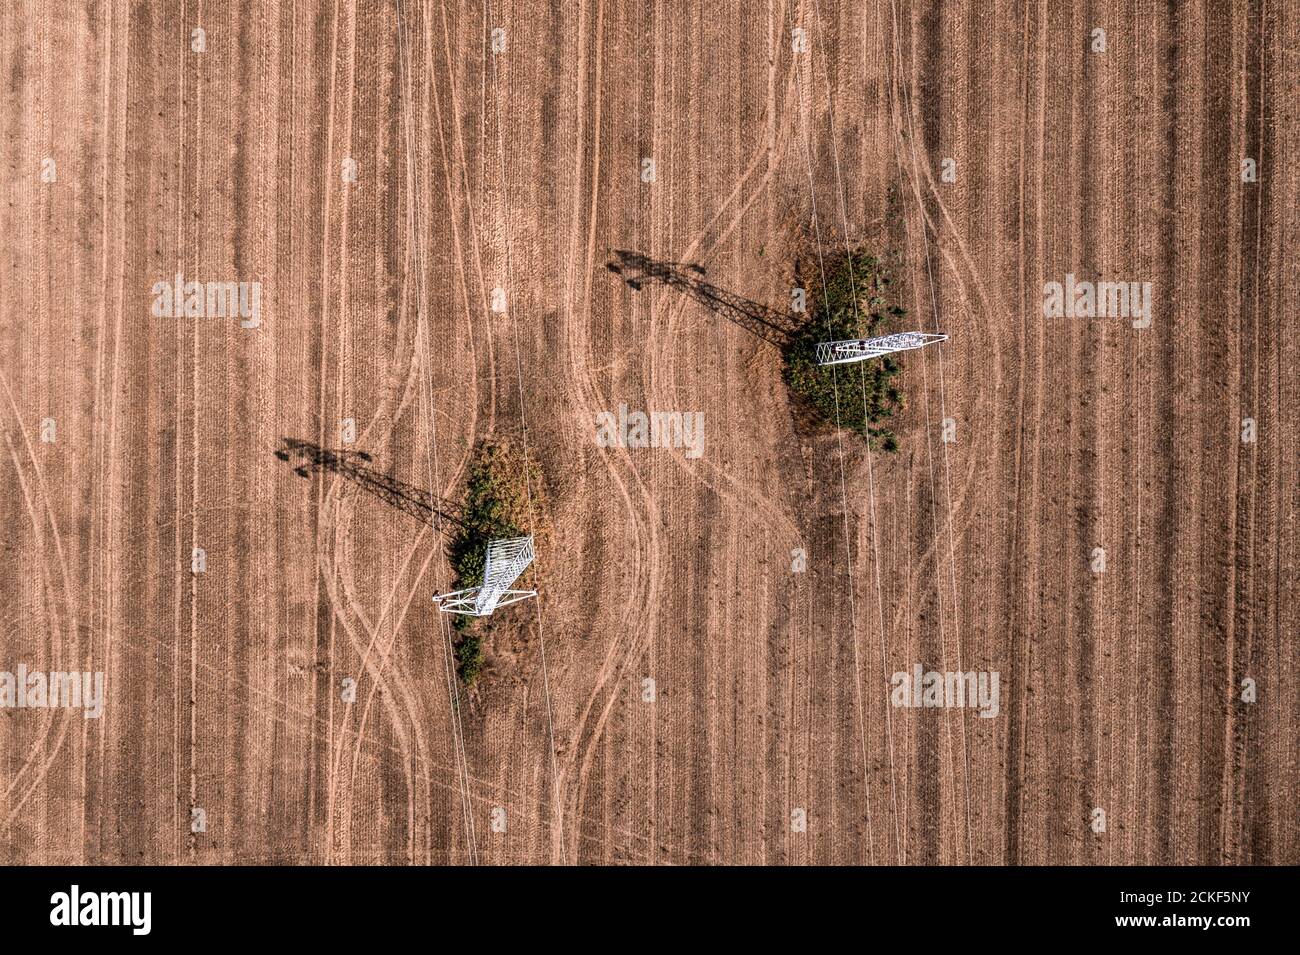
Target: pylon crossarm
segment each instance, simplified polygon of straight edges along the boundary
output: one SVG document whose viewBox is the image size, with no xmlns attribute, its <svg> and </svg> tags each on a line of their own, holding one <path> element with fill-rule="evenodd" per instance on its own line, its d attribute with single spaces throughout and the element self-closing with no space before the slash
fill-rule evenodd
<svg viewBox="0 0 1300 955">
<path fill-rule="evenodd" d="M 433 599 L 438 605 L 441 612 L 478 616 L 476 608 L 477 600 L 477 595 L 481 588 L 476 587 L 441 595 L 435 595 Z"/>
<path fill-rule="evenodd" d="M 495 606 L 501 607 L 533 597 L 537 596 L 537 591 L 533 590 L 521 591 L 511 590 L 505 592 Z"/>
<path fill-rule="evenodd" d="M 433 598 L 443 612 L 477 616 L 486 616 L 496 609 L 537 596 L 537 590 L 509 590 L 502 593 L 489 610 L 480 610 L 480 596 L 484 590 L 481 586 L 442 595 L 437 595 Z"/>
</svg>

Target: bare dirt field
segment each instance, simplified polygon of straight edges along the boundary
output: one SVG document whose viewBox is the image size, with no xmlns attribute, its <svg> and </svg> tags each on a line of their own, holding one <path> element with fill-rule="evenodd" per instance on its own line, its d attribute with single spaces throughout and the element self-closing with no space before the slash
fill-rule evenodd
<svg viewBox="0 0 1300 955">
<path fill-rule="evenodd" d="M 1277 2 L 615 2 L 19 2 L 0 12 L 0 211 L 0 670 L 103 672 L 102 716 L 52 706 L 0 708 L 0 860 L 15 863 L 1119 864 L 1300 862 L 1300 542 L 1299 311 L 1300 2 Z M 899 256 L 894 296 L 915 328 L 951 338 L 903 357 L 899 451 L 870 453 L 854 435 L 801 425 L 771 345 L 663 282 L 635 289 L 604 268 L 617 249 L 704 267 L 717 288 L 783 313 L 797 284 L 817 300 L 822 265 L 849 247 Z M 326 470 L 302 478 L 272 453 L 284 436 L 364 450 L 394 480 L 455 500 L 478 440 L 516 441 L 540 462 L 549 539 L 533 570 L 541 596 L 491 617 L 485 676 L 467 693 L 453 674 L 449 621 L 430 600 L 453 582 L 438 530 Z M 892 706 L 891 674 L 914 668 L 999 675 L 998 711 Z M 703 413 L 703 450 L 598 444 L 596 415 L 621 409 Z M 1150 283 L 1150 317 L 1045 317 L 1044 283 L 1091 280 Z M 183 282 L 248 283 L 243 316 L 158 314 L 158 290 Z"/>
</svg>

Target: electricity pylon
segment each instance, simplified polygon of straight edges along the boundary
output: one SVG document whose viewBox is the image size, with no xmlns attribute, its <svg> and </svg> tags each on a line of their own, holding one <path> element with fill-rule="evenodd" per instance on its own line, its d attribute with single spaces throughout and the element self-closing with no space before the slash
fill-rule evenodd
<svg viewBox="0 0 1300 955">
<path fill-rule="evenodd" d="M 510 588 L 534 559 L 533 537 L 494 540 L 489 543 L 486 554 L 482 585 L 433 597 L 442 612 L 479 616 L 490 615 L 498 606 L 504 606 L 538 595 L 536 590 L 511 590 Z"/>
<path fill-rule="evenodd" d="M 828 365 L 856 362 L 879 357 L 890 353 L 914 349 L 933 343 L 947 340 L 947 335 L 914 331 L 893 334 L 862 340 L 850 340 L 819 343 L 816 347 L 816 357 L 819 364 Z"/>
</svg>

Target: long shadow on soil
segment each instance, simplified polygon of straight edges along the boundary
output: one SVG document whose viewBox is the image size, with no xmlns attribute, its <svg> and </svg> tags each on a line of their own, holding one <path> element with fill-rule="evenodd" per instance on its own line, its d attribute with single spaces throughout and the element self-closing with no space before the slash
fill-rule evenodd
<svg viewBox="0 0 1300 955">
<path fill-rule="evenodd" d="M 322 471 L 338 475 L 393 507 L 440 531 L 444 529 L 441 520 L 449 521 L 460 527 L 465 526 L 458 515 L 458 506 L 427 491 L 367 466 L 373 459 L 367 452 L 361 451 L 326 449 L 312 442 L 285 437 L 281 441 L 281 447 L 274 452 L 277 458 L 286 462 L 299 461 L 294 467 L 294 474 L 307 479 L 313 472 Z"/>
<path fill-rule="evenodd" d="M 615 259 L 606 263 L 606 268 L 623 279 L 630 288 L 638 291 L 651 283 L 658 283 L 677 290 L 717 314 L 783 351 L 803 325 L 789 314 L 780 312 L 709 283 L 703 279 L 706 269 L 698 264 L 665 262 L 632 251 L 614 250 Z"/>
</svg>

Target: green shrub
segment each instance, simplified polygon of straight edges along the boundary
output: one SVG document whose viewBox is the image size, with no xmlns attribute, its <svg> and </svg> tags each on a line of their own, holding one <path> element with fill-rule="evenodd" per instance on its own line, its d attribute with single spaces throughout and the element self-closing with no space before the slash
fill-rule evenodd
<svg viewBox="0 0 1300 955">
<path fill-rule="evenodd" d="M 484 665 L 484 656 L 481 637 L 474 633 L 464 633 L 455 645 L 456 673 L 464 685 L 471 686 L 476 681 Z"/>
<path fill-rule="evenodd" d="M 447 555 L 455 576 L 454 591 L 482 584 L 487 545 L 494 539 L 524 536 L 520 526 L 529 522 L 528 481 L 540 487 L 540 473 L 536 467 L 524 462 L 522 455 L 509 444 L 484 441 L 476 447 L 467 475 L 459 525 L 447 544 Z M 466 686 L 473 685 L 485 663 L 479 617 L 453 614 L 453 625 L 458 634 L 454 644 L 458 676 Z"/>
<path fill-rule="evenodd" d="M 824 298 L 811 310 L 809 320 L 793 335 L 784 350 L 784 379 L 799 401 L 823 421 L 849 429 L 864 438 L 870 447 L 892 452 L 898 448 L 897 438 L 883 423 L 904 406 L 903 396 L 893 380 L 902 368 L 893 356 L 841 366 L 820 366 L 816 360 L 816 347 L 819 342 L 863 338 L 886 333 L 883 326 L 907 314 L 904 308 L 886 305 L 885 295 L 892 281 L 887 268 L 875 257 L 860 251 L 848 253 L 827 264 Z"/>
</svg>

